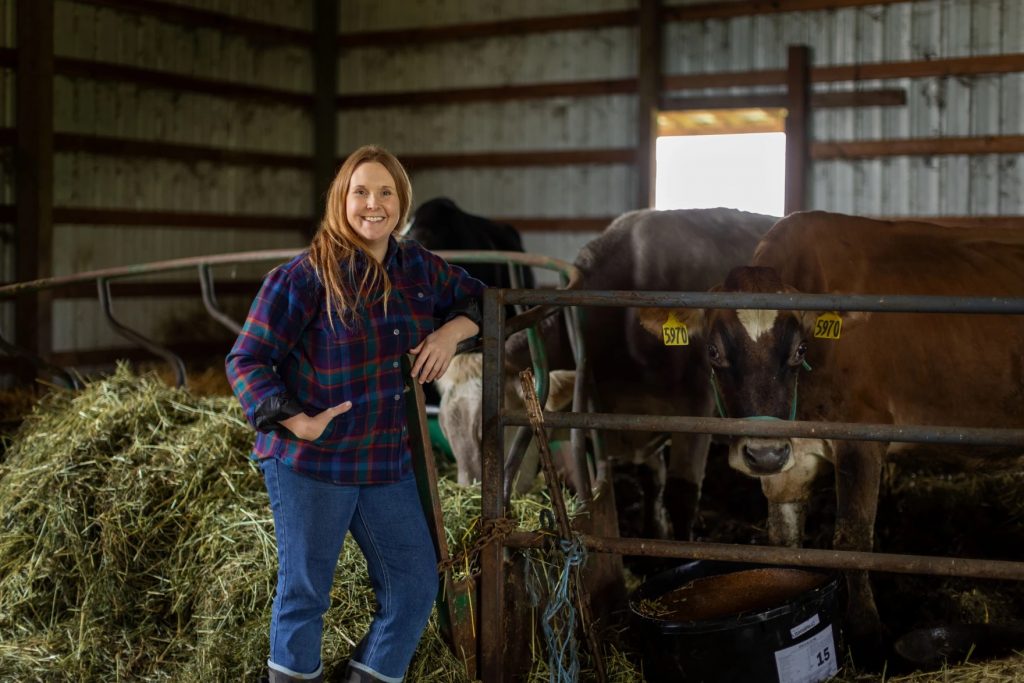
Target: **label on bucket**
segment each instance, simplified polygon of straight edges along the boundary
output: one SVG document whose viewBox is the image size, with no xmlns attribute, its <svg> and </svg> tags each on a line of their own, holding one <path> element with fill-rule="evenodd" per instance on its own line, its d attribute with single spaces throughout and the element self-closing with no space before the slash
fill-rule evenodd
<svg viewBox="0 0 1024 683">
<path fill-rule="evenodd" d="M 791 637 L 795 639 L 817 626 L 820 622 L 819 616 L 815 613 L 812 617 L 790 630 Z"/>
<path fill-rule="evenodd" d="M 775 652 L 779 683 L 817 683 L 827 680 L 838 672 L 832 626 L 828 625 L 825 629 L 804 641 L 787 648 Z"/>
</svg>

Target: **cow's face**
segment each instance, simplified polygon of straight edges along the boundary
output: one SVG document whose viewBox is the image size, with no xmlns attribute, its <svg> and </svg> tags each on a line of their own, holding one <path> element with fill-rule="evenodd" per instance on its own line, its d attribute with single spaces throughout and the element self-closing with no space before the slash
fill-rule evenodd
<svg viewBox="0 0 1024 683">
<path fill-rule="evenodd" d="M 701 311 L 674 311 L 675 318 L 686 323 L 692 343 L 703 344 L 711 371 L 711 387 L 719 415 L 732 418 L 769 419 L 793 419 L 796 413 L 799 376 L 803 369 L 808 348 L 808 320 L 813 321 L 815 315 L 794 311 L 710 309 Z M 794 467 L 800 440 L 781 438 L 735 437 L 730 440 L 730 466 L 751 476 L 763 477 L 786 471 Z M 717 291 L 780 293 L 793 290 L 784 286 L 773 269 L 745 267 L 734 269 Z M 669 313 L 664 309 L 649 309 L 640 313 L 647 330 L 660 333 Z"/>
<path fill-rule="evenodd" d="M 803 326 L 798 313 L 786 311 L 758 310 L 713 310 L 706 313 L 706 355 L 712 371 L 712 381 L 721 413 L 726 417 L 760 419 L 793 419 L 796 407 L 798 382 L 807 349 Z M 787 438 L 736 437 L 730 441 L 730 463 L 734 468 L 753 476 L 764 476 L 786 471 L 794 465 L 793 444 Z"/>
</svg>

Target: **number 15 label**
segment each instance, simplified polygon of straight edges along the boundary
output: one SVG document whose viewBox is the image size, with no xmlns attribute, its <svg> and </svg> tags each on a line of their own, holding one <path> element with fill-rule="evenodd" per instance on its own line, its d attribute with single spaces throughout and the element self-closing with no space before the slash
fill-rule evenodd
<svg viewBox="0 0 1024 683">
<path fill-rule="evenodd" d="M 832 627 L 830 624 L 825 629 L 804 641 L 790 647 L 774 652 L 779 676 L 779 683 L 818 683 L 834 676 L 838 670 Z"/>
</svg>

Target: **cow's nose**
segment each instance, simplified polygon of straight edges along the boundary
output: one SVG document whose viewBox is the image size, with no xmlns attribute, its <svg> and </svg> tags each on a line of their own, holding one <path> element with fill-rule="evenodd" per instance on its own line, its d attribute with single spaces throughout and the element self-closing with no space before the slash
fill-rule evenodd
<svg viewBox="0 0 1024 683">
<path fill-rule="evenodd" d="M 744 444 L 743 449 L 744 460 L 752 472 L 768 474 L 780 472 L 788 461 L 790 454 L 790 445 L 787 441 L 780 444 L 758 445 Z"/>
</svg>

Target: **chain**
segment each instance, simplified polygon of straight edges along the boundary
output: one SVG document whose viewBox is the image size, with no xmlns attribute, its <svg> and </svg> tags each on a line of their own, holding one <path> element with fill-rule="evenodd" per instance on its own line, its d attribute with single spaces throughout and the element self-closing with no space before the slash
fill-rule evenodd
<svg viewBox="0 0 1024 683">
<path fill-rule="evenodd" d="M 490 543 L 503 540 L 518 528 L 518 521 L 507 517 L 500 517 L 482 522 L 480 534 L 472 546 L 461 551 L 448 559 L 438 563 L 438 572 L 442 574 L 455 568 L 475 563 L 480 552 Z"/>
</svg>

